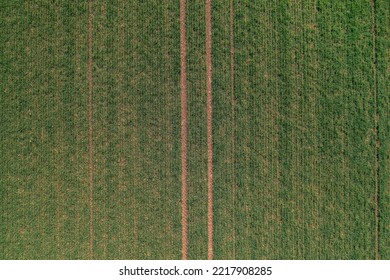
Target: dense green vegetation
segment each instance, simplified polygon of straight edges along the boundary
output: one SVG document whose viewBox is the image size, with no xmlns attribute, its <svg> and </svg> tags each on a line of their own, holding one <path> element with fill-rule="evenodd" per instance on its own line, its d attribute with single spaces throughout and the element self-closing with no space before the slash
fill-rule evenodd
<svg viewBox="0 0 390 280">
<path fill-rule="evenodd" d="M 180 109 L 178 68 L 180 59 L 178 40 L 178 6 L 170 4 L 158 4 L 154 1 L 133 2 L 119 1 L 114 4 L 109 2 L 94 5 L 94 91 L 94 154 L 95 168 L 94 201 L 96 233 L 94 237 L 96 245 L 96 256 L 103 258 L 141 259 L 180 258 L 180 191 L 180 138 L 178 137 L 180 129 Z"/>
<path fill-rule="evenodd" d="M 1 226 L 0 243 L 0 258 L 7 259 L 88 258 L 89 223 L 88 196 L 88 144 L 87 140 L 88 124 L 86 71 L 85 64 L 87 57 L 87 6 L 80 4 L 53 5 L 46 2 L 2 1 L 1 15 L 2 21 L 1 35 L 2 73 L 0 111 L 1 116 L 0 151 L 1 156 L 0 175 L 1 194 L 0 199 Z"/>
<path fill-rule="evenodd" d="M 217 193 L 216 242 L 217 258 L 256 259 L 260 258 L 283 259 L 371 259 L 375 258 L 375 212 L 376 140 L 375 121 L 376 108 L 375 95 L 379 95 L 382 114 L 388 114 L 388 92 L 384 83 L 375 93 L 372 8 L 370 1 L 345 1 L 340 3 L 324 1 L 280 1 L 273 3 L 261 3 L 250 1 L 234 1 L 235 62 L 234 83 L 235 106 L 234 117 L 232 121 L 229 71 L 230 58 L 227 26 L 228 5 L 215 4 L 215 11 L 222 10 L 222 17 L 214 16 L 214 64 L 215 68 L 214 87 L 215 112 L 216 172 L 221 179 L 216 180 L 215 189 Z M 380 125 L 381 137 L 381 183 L 380 254 L 386 259 L 388 243 L 388 174 L 387 123 L 381 115 Z M 389 39 L 384 38 L 377 47 L 385 49 Z M 377 73 L 384 76 L 386 66 L 382 65 L 382 71 L 378 66 Z M 234 183 L 231 177 L 234 162 Z M 234 129 L 234 139 L 230 138 Z M 376 23 L 383 28 L 385 24 Z"/>
<path fill-rule="evenodd" d="M 7 259 L 45 259 L 50 258 L 89 259 L 89 228 L 89 139 L 87 67 L 88 57 L 88 4 L 75 4 L 71 1 L 49 1 L 28 5 L 11 0 L 2 11 L 2 64 L 4 69 L 1 99 L 1 214 L 0 257 Z M 158 4 L 154 1 L 118 1 L 105 3 L 101 1 L 93 4 L 93 201 L 93 246 L 94 258 L 124 259 L 149 259 L 180 258 L 180 146 L 180 132 L 179 63 L 178 6 L 173 4 Z"/>
<path fill-rule="evenodd" d="M 230 1 L 212 0 L 212 13 L 214 189 L 214 246 L 216 259 L 376 259 L 376 181 L 379 187 L 379 254 L 382 259 L 390 259 L 390 115 L 389 72 L 390 46 L 389 5 L 387 0 L 333 1 L 319 0 L 233 1 L 234 18 L 232 31 Z M 90 199 L 88 65 L 88 1 L 13 1 L 0 1 L 0 90 L 0 259 L 90 259 Z M 117 1 L 93 1 L 93 97 L 92 101 L 93 115 L 93 259 L 181 259 L 181 173 L 180 42 L 179 1 Z M 189 259 L 207 259 L 207 163 L 205 1 L 187 1 L 188 157 Z M 234 74 L 231 68 L 231 30 L 234 35 Z"/>
<path fill-rule="evenodd" d="M 380 145 L 379 148 L 379 198 L 380 220 L 379 240 L 380 256 L 384 259 L 390 259 L 390 170 L 390 106 L 390 29 L 389 23 L 390 19 L 390 7 L 386 0 L 377 0 L 375 8 L 375 20 L 377 32 L 376 57 L 376 77 L 378 97 L 378 114 L 379 118 L 378 122 L 379 140 Z"/>
<path fill-rule="evenodd" d="M 188 108 L 188 204 L 189 208 L 188 219 L 188 231 L 189 236 L 188 245 L 188 255 L 190 259 L 207 259 L 207 131 L 206 108 L 206 72 L 205 31 L 205 1 L 187 1 L 187 49 Z"/>
</svg>

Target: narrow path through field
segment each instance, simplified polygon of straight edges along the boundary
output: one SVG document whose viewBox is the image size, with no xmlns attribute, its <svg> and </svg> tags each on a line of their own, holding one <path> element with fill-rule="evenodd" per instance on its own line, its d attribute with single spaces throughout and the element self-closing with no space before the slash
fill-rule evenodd
<svg viewBox="0 0 390 280">
<path fill-rule="evenodd" d="M 180 0 L 180 38 L 181 60 L 181 135 L 182 157 L 182 259 L 186 260 L 188 257 L 188 214 L 187 195 L 188 191 L 187 180 L 187 137 L 188 131 L 187 122 L 187 93 L 186 60 L 186 49 L 187 45 L 186 38 L 186 0 Z"/>
<path fill-rule="evenodd" d="M 89 59 L 88 64 L 88 95 L 89 95 L 88 99 L 89 119 L 89 170 L 90 192 L 90 200 L 89 198 L 90 210 L 90 259 L 93 259 L 93 119 L 92 96 L 92 89 L 93 85 L 92 68 L 93 64 L 92 57 L 92 43 L 93 23 L 93 19 L 92 0 L 89 0 L 89 8 L 88 29 L 89 33 L 88 48 L 88 55 Z"/>
<path fill-rule="evenodd" d="M 232 149 L 231 153 L 232 159 L 232 199 L 233 215 L 232 219 L 233 225 L 232 237 L 233 241 L 233 259 L 235 259 L 235 201 L 235 194 L 236 190 L 235 181 L 235 105 L 234 82 L 234 50 L 235 52 L 234 45 L 234 13 L 233 0 L 230 0 L 230 34 L 231 56 L 231 93 L 232 113 L 231 111 L 232 117 L 232 130 L 231 135 Z"/>
<path fill-rule="evenodd" d="M 206 83 L 207 99 L 207 125 L 208 167 L 208 258 L 209 260 L 213 259 L 213 193 L 213 157 L 212 134 L 212 59 L 211 48 L 212 44 L 211 23 L 211 0 L 206 0 L 206 73 L 207 79 Z"/>
<path fill-rule="evenodd" d="M 376 67 L 377 67 L 376 45 L 377 41 L 377 31 L 375 15 L 376 1 L 372 0 L 371 2 L 372 12 L 372 22 L 373 44 L 373 69 L 374 91 L 374 97 L 375 115 L 374 119 L 375 123 L 375 157 L 376 155 L 375 162 L 375 205 L 376 203 L 375 212 L 376 225 L 375 234 L 375 255 L 376 259 L 380 259 L 379 246 L 379 143 L 379 121 L 378 102 L 377 79 Z"/>
</svg>

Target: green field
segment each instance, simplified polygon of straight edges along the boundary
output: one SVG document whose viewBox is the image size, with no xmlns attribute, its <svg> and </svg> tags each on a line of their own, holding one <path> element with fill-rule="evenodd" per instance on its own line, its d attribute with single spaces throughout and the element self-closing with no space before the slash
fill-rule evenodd
<svg viewBox="0 0 390 280">
<path fill-rule="evenodd" d="M 182 242 L 181 174 L 180 1 L 129 0 L 92 1 L 92 11 L 88 1 L 43 1 L 0 0 L 0 90 L 0 259 L 180 259 Z M 387 0 L 330 1 L 326 0 L 234 1 L 212 0 L 212 6 L 214 226 L 214 259 L 390 259 L 390 6 Z M 207 259 L 207 163 L 205 1 L 187 1 L 186 26 L 187 40 L 188 130 L 188 259 Z M 88 28 L 92 15 L 92 31 Z"/>
</svg>

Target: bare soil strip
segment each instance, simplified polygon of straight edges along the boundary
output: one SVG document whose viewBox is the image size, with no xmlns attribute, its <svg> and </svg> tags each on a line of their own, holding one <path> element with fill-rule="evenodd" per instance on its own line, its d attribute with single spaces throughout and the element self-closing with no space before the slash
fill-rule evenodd
<svg viewBox="0 0 390 280">
<path fill-rule="evenodd" d="M 234 15 L 233 0 L 230 0 L 230 34 L 231 56 L 231 92 L 232 114 L 232 134 L 231 132 L 232 149 L 231 153 L 232 159 L 232 202 L 233 212 L 232 223 L 233 229 L 232 233 L 233 245 L 233 259 L 235 259 L 235 201 L 235 195 L 236 191 L 235 178 L 235 105 L 234 82 L 234 51 L 235 53 L 234 44 Z"/>
<path fill-rule="evenodd" d="M 378 261 L 380 259 L 379 246 L 379 144 L 380 146 L 379 137 L 379 121 L 378 102 L 377 79 L 376 67 L 377 67 L 376 45 L 377 39 L 377 30 L 375 16 L 376 0 L 371 0 L 372 12 L 372 22 L 373 44 L 373 71 L 374 89 L 375 119 L 374 117 L 375 123 L 375 153 L 376 157 L 375 162 L 375 187 L 376 191 L 375 196 L 375 205 L 376 203 L 375 212 L 376 225 L 375 234 L 375 257 Z"/>
<path fill-rule="evenodd" d="M 206 0 L 206 73 L 207 79 L 206 83 L 207 99 L 207 128 L 208 160 L 208 258 L 209 260 L 213 259 L 214 252 L 213 251 L 213 158 L 212 135 L 212 53 L 212 49 L 211 16 L 211 0 Z"/>
<path fill-rule="evenodd" d="M 89 33 L 88 52 L 89 61 L 88 62 L 88 90 L 89 96 L 88 100 L 89 118 L 89 168 L 90 194 L 90 243 L 90 259 L 93 259 L 93 119 L 92 96 L 93 81 L 92 72 L 92 68 L 93 64 L 92 57 L 92 35 L 93 31 L 92 0 L 89 0 L 89 8 L 88 29 Z"/>
<path fill-rule="evenodd" d="M 188 132 L 187 109 L 187 98 L 186 65 L 186 49 L 187 45 L 186 38 L 186 0 L 180 0 L 180 37 L 181 59 L 181 135 L 182 157 L 182 259 L 185 260 L 188 258 L 188 211 L 187 196 L 188 192 L 187 179 L 187 136 Z"/>
</svg>

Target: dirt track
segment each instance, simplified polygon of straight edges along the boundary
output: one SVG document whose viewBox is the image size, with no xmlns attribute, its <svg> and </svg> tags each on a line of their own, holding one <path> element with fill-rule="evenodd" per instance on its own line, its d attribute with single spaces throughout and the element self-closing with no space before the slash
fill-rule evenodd
<svg viewBox="0 0 390 280">
<path fill-rule="evenodd" d="M 208 159 L 208 259 L 213 259 L 213 193 L 213 157 L 212 134 L 212 59 L 211 48 L 212 44 L 211 23 L 211 0 L 206 0 L 206 73 L 207 79 L 206 83 L 207 97 L 207 117 Z"/>
<path fill-rule="evenodd" d="M 187 195 L 188 191 L 187 180 L 187 136 L 188 132 L 187 123 L 187 99 L 186 66 L 186 49 L 187 45 L 186 38 L 186 0 L 180 0 L 180 37 L 181 59 L 181 134 L 182 156 L 182 259 L 188 259 L 188 214 Z"/>
<path fill-rule="evenodd" d="M 88 30 L 89 34 L 88 47 L 88 55 L 89 59 L 88 64 L 88 95 L 89 95 L 88 99 L 89 121 L 89 171 L 90 179 L 89 177 L 90 183 L 90 217 L 90 259 L 93 259 L 93 119 L 92 96 L 93 81 L 92 70 L 93 63 L 92 58 L 92 37 L 93 29 L 92 0 L 89 0 L 89 7 Z"/>
</svg>

